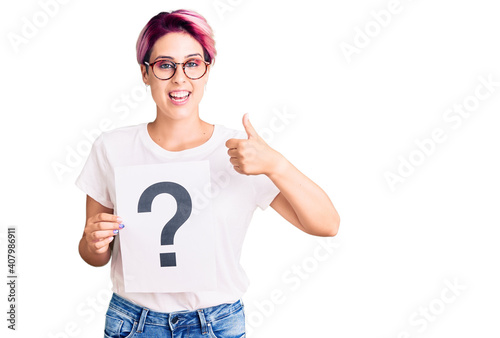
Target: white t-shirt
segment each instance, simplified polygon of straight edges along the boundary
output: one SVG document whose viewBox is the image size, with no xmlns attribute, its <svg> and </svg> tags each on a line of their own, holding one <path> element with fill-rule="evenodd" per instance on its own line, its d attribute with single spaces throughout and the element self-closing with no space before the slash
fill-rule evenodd
<svg viewBox="0 0 500 338">
<path fill-rule="evenodd" d="M 111 262 L 111 278 L 113 285 L 113 292 L 139 305 L 147 307 L 154 311 L 167 312 L 198 309 L 226 303 L 232 303 L 240 299 L 249 286 L 248 277 L 239 262 L 243 241 L 252 216 L 257 206 L 265 210 L 280 191 L 266 175 L 243 175 L 236 172 L 230 163 L 225 144 L 229 138 L 247 139 L 246 133 L 216 124 L 211 138 L 200 146 L 177 152 L 167 151 L 152 140 L 147 130 L 147 122 L 137 125 L 124 127 L 102 133 L 95 141 L 88 159 L 76 181 L 76 185 L 92 198 L 104 206 L 115 210 L 116 198 L 114 172 L 114 167 L 138 165 L 209 160 L 212 190 L 211 197 L 216 224 L 216 240 L 215 244 L 216 258 L 217 291 L 162 293 L 133 293 L 125 292 L 119 234 L 115 236 Z"/>
</svg>

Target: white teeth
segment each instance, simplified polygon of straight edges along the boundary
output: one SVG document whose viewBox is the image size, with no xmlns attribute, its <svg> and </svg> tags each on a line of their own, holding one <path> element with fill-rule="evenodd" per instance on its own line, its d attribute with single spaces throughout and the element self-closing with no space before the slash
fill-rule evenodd
<svg viewBox="0 0 500 338">
<path fill-rule="evenodd" d="M 182 91 L 178 92 L 174 92 L 170 93 L 170 96 L 177 98 L 183 98 L 188 96 L 189 94 L 189 92 L 187 91 Z"/>
</svg>

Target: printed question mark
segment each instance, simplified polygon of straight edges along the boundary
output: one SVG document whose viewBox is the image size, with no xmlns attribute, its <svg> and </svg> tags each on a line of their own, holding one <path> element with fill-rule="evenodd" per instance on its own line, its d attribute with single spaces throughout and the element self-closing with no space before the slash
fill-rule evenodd
<svg viewBox="0 0 500 338">
<path fill-rule="evenodd" d="M 174 197 L 177 203 L 177 210 L 173 217 L 165 224 L 161 233 L 161 245 L 172 245 L 175 234 L 179 228 L 183 225 L 190 215 L 192 210 L 192 200 L 187 190 L 182 186 L 173 182 L 159 182 L 148 187 L 141 195 L 138 204 L 138 213 L 151 212 L 152 203 L 155 197 L 160 194 L 165 193 L 169 194 Z M 175 252 L 170 253 L 160 253 L 160 267 L 176 266 L 176 261 Z"/>
</svg>

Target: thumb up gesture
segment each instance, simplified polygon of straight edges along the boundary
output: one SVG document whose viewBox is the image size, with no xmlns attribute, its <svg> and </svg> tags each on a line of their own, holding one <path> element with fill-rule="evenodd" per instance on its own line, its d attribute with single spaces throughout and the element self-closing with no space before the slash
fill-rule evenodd
<svg viewBox="0 0 500 338">
<path fill-rule="evenodd" d="M 243 117 L 243 125 L 247 134 L 248 139 L 230 139 L 225 143 L 230 157 L 230 161 L 236 171 L 241 174 L 252 175 L 264 174 L 269 175 L 273 172 L 282 160 L 282 155 L 270 147 L 257 133 L 250 122 L 247 113 Z"/>
</svg>

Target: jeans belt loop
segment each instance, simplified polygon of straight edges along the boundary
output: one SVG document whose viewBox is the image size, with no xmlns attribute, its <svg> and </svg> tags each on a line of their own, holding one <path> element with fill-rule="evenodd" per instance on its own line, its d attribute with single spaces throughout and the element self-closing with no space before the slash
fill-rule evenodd
<svg viewBox="0 0 500 338">
<path fill-rule="evenodd" d="M 142 311 L 138 326 L 136 333 L 142 333 L 142 332 L 144 328 L 145 322 L 149 309 L 147 308 L 143 308 Z"/>
<path fill-rule="evenodd" d="M 200 319 L 201 325 L 201 330 L 203 335 L 208 333 L 208 329 L 204 314 L 203 309 L 198 309 L 197 311 Z"/>
</svg>

